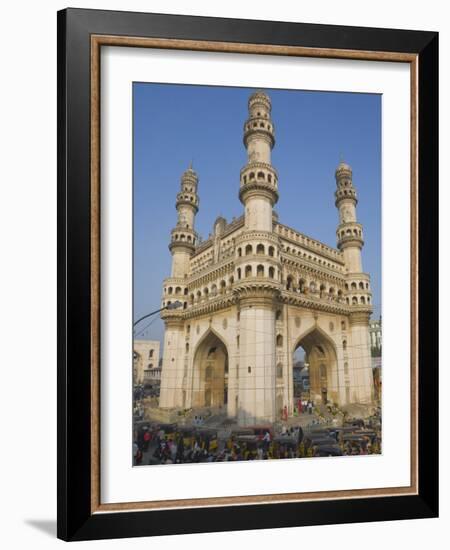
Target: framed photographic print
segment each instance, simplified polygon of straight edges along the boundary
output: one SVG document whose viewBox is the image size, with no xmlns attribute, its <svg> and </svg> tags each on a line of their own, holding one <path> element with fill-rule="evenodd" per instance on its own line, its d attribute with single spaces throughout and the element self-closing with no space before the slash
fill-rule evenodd
<svg viewBox="0 0 450 550">
<path fill-rule="evenodd" d="M 58 13 L 59 344 L 58 397 L 58 537 L 75 540 L 430 517 L 438 514 L 437 463 L 437 112 L 438 40 L 437 33 L 138 13 L 69 9 Z"/>
</svg>

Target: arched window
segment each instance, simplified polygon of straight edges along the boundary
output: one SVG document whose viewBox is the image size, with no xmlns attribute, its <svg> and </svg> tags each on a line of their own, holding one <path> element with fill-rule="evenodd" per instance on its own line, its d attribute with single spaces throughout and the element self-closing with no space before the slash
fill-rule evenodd
<svg viewBox="0 0 450 550">
<path fill-rule="evenodd" d="M 312 280 L 309 286 L 310 292 L 315 293 L 316 291 L 316 283 L 313 281 Z"/>
<path fill-rule="evenodd" d="M 304 279 L 299 279 L 299 291 L 302 293 L 306 292 L 305 291 L 305 287 L 306 283 Z"/>
<path fill-rule="evenodd" d="M 253 172 L 252 171 L 249 175 L 249 179 L 251 180 L 255 179 L 255 173 Z"/>
<path fill-rule="evenodd" d="M 282 315 L 282 311 L 281 310 L 277 310 L 276 313 L 276 319 L 277 321 L 281 320 Z"/>
<path fill-rule="evenodd" d="M 283 367 L 281 363 L 278 363 L 276 369 L 276 377 L 279 379 L 283 377 Z"/>
<path fill-rule="evenodd" d="M 241 268 L 238 268 L 237 270 L 237 274 L 238 280 L 241 279 Z"/>
<path fill-rule="evenodd" d="M 269 256 L 273 257 L 274 255 L 274 247 L 272 246 L 270 246 L 268 250 L 268 252 Z"/>
<path fill-rule="evenodd" d="M 173 293 L 173 288 L 171 287 L 168 288 L 168 293 L 169 295 Z"/>
<path fill-rule="evenodd" d="M 288 276 L 286 280 L 286 288 L 287 290 L 291 290 L 292 288 L 292 277 L 290 276 Z"/>
<path fill-rule="evenodd" d="M 213 296 L 217 294 L 217 288 L 216 284 L 213 284 L 211 288 L 211 292 Z"/>
<path fill-rule="evenodd" d="M 151 363 L 149 364 L 148 364 L 147 368 L 150 369 L 154 368 L 153 367 L 153 364 Z"/>
<path fill-rule="evenodd" d="M 359 283 L 359 288 L 362 289 L 364 289 L 364 283 L 362 282 Z"/>
<path fill-rule="evenodd" d="M 348 283 L 345 283 L 345 290 L 349 290 L 349 288 Z"/>
<path fill-rule="evenodd" d="M 355 282 L 352 282 L 351 284 L 351 288 L 352 290 L 356 290 L 357 288 L 357 286 Z"/>
<path fill-rule="evenodd" d="M 341 321 L 341 330 L 346 330 L 346 325 L 345 321 Z"/>
<path fill-rule="evenodd" d="M 250 244 L 248 244 L 245 249 L 245 254 L 248 255 L 252 254 L 253 250 L 252 245 Z"/>
<path fill-rule="evenodd" d="M 226 281 L 224 280 L 223 279 L 220 283 L 220 289 L 221 293 L 225 292 L 226 285 Z"/>
<path fill-rule="evenodd" d="M 236 338 L 236 343 L 238 349 L 240 345 L 240 337 L 239 334 Z"/>
<path fill-rule="evenodd" d="M 154 351 L 155 350 L 151 349 L 149 351 L 149 358 L 152 358 L 154 353 Z"/>
<path fill-rule="evenodd" d="M 264 249 L 264 245 L 262 244 L 258 244 L 256 248 L 256 253 L 259 254 L 264 254 L 265 250 Z"/>
<path fill-rule="evenodd" d="M 204 295 L 207 296 L 208 296 L 209 292 L 209 291 L 208 287 L 205 287 L 203 291 Z"/>
<path fill-rule="evenodd" d="M 257 276 L 259 277 L 263 277 L 264 275 L 264 266 L 260 264 L 260 265 L 257 266 Z"/>
<path fill-rule="evenodd" d="M 324 292 L 326 289 L 325 285 L 321 284 L 319 289 L 320 293 L 320 297 L 322 297 Z"/>
<path fill-rule="evenodd" d="M 352 297 L 352 304 L 354 305 L 358 303 L 357 297 L 353 296 L 355 297 Z"/>
<path fill-rule="evenodd" d="M 185 348 L 186 353 L 189 353 L 189 343 L 186 343 Z"/>
<path fill-rule="evenodd" d="M 242 255 L 242 250 L 240 246 L 237 251 L 238 253 L 238 257 L 241 257 Z"/>
<path fill-rule="evenodd" d="M 365 304 L 365 297 L 363 296 L 361 296 L 360 299 L 361 304 Z"/>
<path fill-rule="evenodd" d="M 347 341 L 344 339 L 342 342 L 342 346 L 344 351 L 348 350 L 347 349 Z"/>
<path fill-rule="evenodd" d="M 265 175 L 261 170 L 259 173 L 258 171 L 257 178 L 260 179 L 265 179 Z"/>
<path fill-rule="evenodd" d="M 246 279 L 247 277 L 251 277 L 252 273 L 252 269 L 251 265 L 247 265 L 246 267 L 245 265 L 245 275 Z"/>
<path fill-rule="evenodd" d="M 271 278 L 275 278 L 275 271 L 274 267 L 269 267 L 269 277 Z"/>
<path fill-rule="evenodd" d="M 184 295 L 188 295 L 188 289 L 187 286 L 184 290 Z"/>
<path fill-rule="evenodd" d="M 276 338 L 276 343 L 277 347 L 282 347 L 283 343 L 283 336 L 280 334 L 278 334 Z"/>
</svg>

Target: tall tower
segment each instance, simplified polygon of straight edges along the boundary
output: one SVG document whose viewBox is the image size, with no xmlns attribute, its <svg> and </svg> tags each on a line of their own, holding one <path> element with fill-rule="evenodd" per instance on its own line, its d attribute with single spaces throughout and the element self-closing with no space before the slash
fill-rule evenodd
<svg viewBox="0 0 450 550">
<path fill-rule="evenodd" d="M 275 143 L 274 126 L 271 117 L 271 100 L 264 92 L 256 92 L 250 96 L 248 104 L 249 116 L 244 125 L 244 134 L 243 141 L 248 153 L 248 162 L 241 171 L 240 178 L 240 190 L 239 197 L 245 208 L 245 223 L 246 229 L 272 231 L 272 209 L 278 198 L 278 176 L 271 163 L 271 151 Z"/>
<path fill-rule="evenodd" d="M 183 174 L 181 180 L 181 187 L 180 191 L 177 195 L 176 207 L 178 212 L 178 218 L 177 223 L 171 234 L 171 241 L 169 248 L 172 254 L 172 269 L 171 276 L 177 278 L 183 277 L 188 273 L 189 267 L 189 260 L 194 250 L 196 242 L 196 234 L 194 230 L 195 216 L 198 211 L 199 200 L 197 192 L 198 182 L 198 177 L 191 165 Z"/>
<path fill-rule="evenodd" d="M 373 380 L 371 362 L 369 327 L 369 320 L 372 309 L 370 285 L 370 278 L 368 274 L 363 273 L 361 255 L 361 251 L 364 244 L 362 225 L 357 222 L 356 210 L 357 198 L 356 191 L 353 185 L 351 167 L 342 161 L 338 166 L 335 173 L 337 189 L 335 193 L 335 203 L 339 213 L 339 224 L 337 230 L 337 246 L 343 252 L 346 272 L 346 301 L 350 308 L 349 324 L 350 322 L 349 334 L 350 340 L 348 348 L 344 352 L 344 362 L 350 355 L 352 367 L 348 375 L 347 384 L 348 388 L 346 402 L 371 403 L 373 399 Z"/>
<path fill-rule="evenodd" d="M 178 213 L 177 224 L 171 232 L 171 241 L 169 246 L 172 256 L 172 264 L 171 277 L 164 279 L 162 307 L 169 305 L 174 301 L 181 301 L 185 308 L 188 289 L 186 282 L 186 276 L 188 275 L 190 258 L 194 252 L 197 238 L 194 228 L 195 216 L 198 210 L 199 200 L 197 192 L 198 182 L 198 176 L 191 166 L 182 174 L 180 191 L 177 195 L 176 206 Z M 160 403 L 161 408 L 180 407 L 184 406 L 183 380 L 184 372 L 184 365 L 183 358 L 178 351 L 184 347 L 182 309 L 166 309 L 161 312 L 161 317 L 164 321 L 165 325 L 163 363 L 161 378 Z"/>
<path fill-rule="evenodd" d="M 248 104 L 249 116 L 244 125 L 243 141 L 248 153 L 248 162 L 241 171 L 239 197 L 245 208 L 245 228 L 235 242 L 236 257 L 235 262 L 234 292 L 237 297 L 240 312 L 239 341 L 237 352 L 237 387 L 238 401 L 231 412 L 238 417 L 240 424 L 253 424 L 257 421 L 273 422 L 276 417 L 275 393 L 276 389 L 275 354 L 275 311 L 280 288 L 280 245 L 278 236 L 273 233 L 273 207 L 278 199 L 278 176 L 271 163 L 271 151 L 275 143 L 273 123 L 271 119 L 271 101 L 264 92 L 256 92 L 250 96 Z"/>
<path fill-rule="evenodd" d="M 339 219 L 340 223 L 337 230 L 338 243 L 338 248 L 343 251 L 345 263 L 349 273 L 359 273 L 362 271 L 361 250 L 364 244 L 362 230 L 362 225 L 357 222 L 356 213 L 357 196 L 352 180 L 352 169 L 348 164 L 341 162 L 337 168 L 335 174 L 337 189 L 335 193 L 335 203 L 339 213 Z"/>
</svg>

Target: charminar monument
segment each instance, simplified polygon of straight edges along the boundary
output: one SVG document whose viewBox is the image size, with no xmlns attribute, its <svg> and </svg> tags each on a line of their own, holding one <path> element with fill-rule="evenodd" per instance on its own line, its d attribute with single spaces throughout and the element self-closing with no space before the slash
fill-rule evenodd
<svg viewBox="0 0 450 550">
<path fill-rule="evenodd" d="M 244 125 L 243 141 L 248 153 L 248 161 L 240 173 L 239 197 L 244 207 L 243 215 L 229 223 L 221 217 L 216 219 L 212 236 L 201 243 L 195 231 L 195 217 L 199 209 L 198 176 L 191 166 L 182 176 L 180 191 L 176 198 L 178 221 L 171 233 L 172 268 L 170 277 L 164 279 L 162 307 L 180 300 L 182 307 L 162 310 L 161 316 L 165 324 L 160 400 L 160 408 L 222 407 L 242 425 L 272 422 L 278 419 L 285 406 L 292 415 L 294 404 L 293 355 L 298 346 L 304 349 L 309 370 L 311 398 L 318 404 L 331 402 L 340 406 L 357 403 L 370 405 L 374 398 L 369 333 L 369 319 L 372 309 L 369 275 L 362 268 L 363 229 L 356 215 L 357 196 L 350 167 L 341 161 L 335 172 L 336 185 L 335 204 L 339 215 L 336 250 L 281 223 L 273 209 L 279 197 L 278 175 L 271 163 L 271 151 L 275 144 L 275 131 L 271 116 L 271 100 L 265 93 L 257 92 L 250 96 L 248 104 L 249 116 Z"/>
</svg>

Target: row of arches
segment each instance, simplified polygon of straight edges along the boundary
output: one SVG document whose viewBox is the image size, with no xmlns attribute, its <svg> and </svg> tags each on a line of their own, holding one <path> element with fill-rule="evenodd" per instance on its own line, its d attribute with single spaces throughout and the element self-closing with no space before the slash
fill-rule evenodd
<svg viewBox="0 0 450 550">
<path fill-rule="evenodd" d="M 297 283 L 292 275 L 288 275 L 286 279 L 285 288 L 289 291 L 298 292 L 304 294 L 310 293 L 313 294 L 318 294 L 320 298 L 339 298 L 343 297 L 343 291 L 332 286 L 327 287 L 327 285 L 323 283 L 320 284 L 314 280 L 307 281 L 306 279 L 300 278 Z"/>
<path fill-rule="evenodd" d="M 271 245 L 267 247 L 261 243 L 255 244 L 257 245 L 248 244 L 244 247 L 237 247 L 237 253 L 238 257 L 242 257 L 244 255 L 253 255 L 254 253 L 257 255 L 265 255 L 267 249 L 267 255 L 271 257 L 275 257 L 275 247 Z"/>
<path fill-rule="evenodd" d="M 169 295 L 175 294 L 176 295 L 182 295 L 182 294 L 186 295 L 188 294 L 188 290 L 187 286 L 184 290 L 179 286 L 175 287 L 170 286 L 166 288 L 164 288 L 164 293 L 166 293 Z"/>
<path fill-rule="evenodd" d="M 371 300 L 370 296 L 352 296 L 351 299 L 351 303 L 352 305 L 356 305 L 360 304 L 362 305 L 371 304 Z M 350 305 L 350 299 L 348 296 L 346 299 L 346 303 Z"/>
<path fill-rule="evenodd" d="M 194 244 L 196 243 L 196 241 L 195 237 L 191 236 L 190 234 L 186 235 L 183 233 L 175 233 L 172 238 L 172 241 L 186 242 Z M 187 227 L 188 229 L 188 225 L 186 223 Z"/>
<path fill-rule="evenodd" d="M 273 179 L 275 179 L 275 183 L 276 182 L 276 178 L 273 178 L 271 173 L 267 173 L 267 174 L 263 171 L 253 172 L 253 171 L 248 174 L 248 177 L 244 174 L 243 179 L 244 184 L 257 180 L 267 181 L 268 183 L 272 183 Z"/>
<path fill-rule="evenodd" d="M 361 281 L 357 282 L 353 281 L 351 284 L 345 283 L 345 289 L 348 290 L 357 290 L 358 288 L 361 290 L 365 290 L 369 289 L 369 283 L 365 281 Z"/>
<path fill-rule="evenodd" d="M 238 280 L 254 276 L 259 277 L 264 277 L 266 276 L 272 279 L 276 279 L 277 275 L 277 270 L 272 265 L 266 269 L 264 265 L 260 264 L 255 267 L 251 265 L 247 265 L 243 268 L 239 267 L 236 272 Z"/>
<path fill-rule="evenodd" d="M 187 195 L 180 193 L 177 198 L 178 201 L 184 200 L 187 201 L 194 203 L 196 203 L 197 202 L 195 196 L 193 195 Z"/>
<path fill-rule="evenodd" d="M 205 286 L 203 289 L 199 289 L 195 292 L 191 293 L 189 299 L 190 305 L 206 299 L 211 296 L 213 297 L 220 294 L 224 294 L 230 290 L 231 286 L 234 282 L 234 277 L 230 276 L 227 280 L 223 279 L 218 283 L 214 283 L 209 286 Z"/>
<path fill-rule="evenodd" d="M 339 232 L 339 236 L 342 238 L 349 236 L 357 236 L 361 237 L 362 236 L 362 232 L 361 229 L 347 229 Z"/>
<path fill-rule="evenodd" d="M 261 120 L 261 121 L 257 122 L 259 121 L 248 122 L 246 125 L 246 130 L 248 131 L 261 128 L 266 129 L 269 131 L 271 131 L 273 127 L 270 123 Z"/>
</svg>

